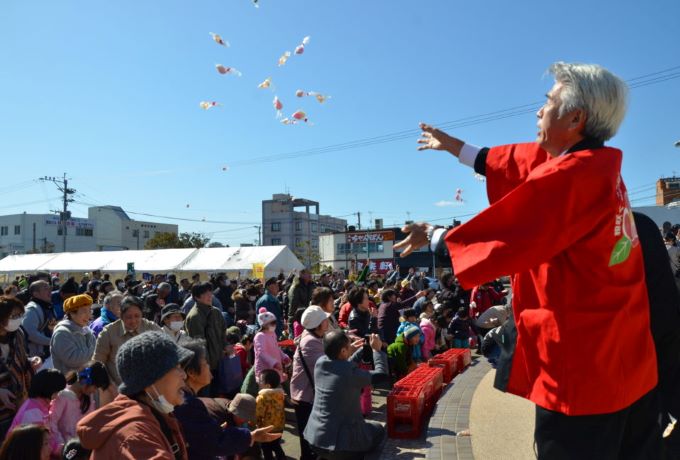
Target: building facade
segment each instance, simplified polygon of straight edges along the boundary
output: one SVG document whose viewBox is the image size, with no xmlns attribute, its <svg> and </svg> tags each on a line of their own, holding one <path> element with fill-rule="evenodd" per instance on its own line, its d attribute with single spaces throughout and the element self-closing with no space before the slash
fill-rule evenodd
<svg viewBox="0 0 680 460">
<path fill-rule="evenodd" d="M 680 177 L 671 177 L 667 178 L 662 178 L 657 181 L 656 190 L 656 206 L 665 206 L 674 202 L 680 202 Z"/>
<path fill-rule="evenodd" d="M 295 253 L 303 264 L 308 267 L 315 265 L 319 259 L 319 235 L 328 232 L 344 231 L 347 224 L 346 220 L 320 214 L 318 202 L 302 198 L 295 198 L 288 194 L 274 194 L 271 200 L 262 200 L 262 246 L 269 246 L 285 245 Z"/>
<path fill-rule="evenodd" d="M 66 222 L 66 236 L 65 241 L 60 218 L 52 214 L 30 214 L 26 213 L 0 216 L 0 258 L 10 254 L 95 251 L 108 250 L 143 249 L 145 242 L 159 232 L 169 232 L 177 234 L 178 230 L 177 225 L 138 221 L 130 219 L 120 207 L 111 206 L 89 207 L 88 218 L 71 217 Z"/>
</svg>

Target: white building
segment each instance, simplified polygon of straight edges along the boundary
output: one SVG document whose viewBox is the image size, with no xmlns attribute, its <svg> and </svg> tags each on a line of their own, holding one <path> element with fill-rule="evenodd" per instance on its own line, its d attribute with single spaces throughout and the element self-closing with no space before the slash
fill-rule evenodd
<svg viewBox="0 0 680 460">
<path fill-rule="evenodd" d="M 66 234 L 65 247 L 61 223 L 58 215 L 48 214 L 19 214 L 0 216 L 0 257 L 12 254 L 55 252 L 77 252 L 111 250 L 143 249 L 145 243 L 157 233 L 162 232 L 178 233 L 178 225 L 131 220 L 120 207 L 113 206 L 89 207 L 88 218 L 69 218 L 66 222 Z"/>
<path fill-rule="evenodd" d="M 394 253 L 395 233 L 391 230 L 372 230 L 364 231 L 331 233 L 320 235 L 319 242 L 320 264 L 324 266 L 329 266 L 336 270 L 351 270 L 354 263 L 358 263 L 360 269 L 366 259 L 370 259 L 372 264 L 371 270 L 380 273 L 385 273 L 394 266 Z"/>
</svg>

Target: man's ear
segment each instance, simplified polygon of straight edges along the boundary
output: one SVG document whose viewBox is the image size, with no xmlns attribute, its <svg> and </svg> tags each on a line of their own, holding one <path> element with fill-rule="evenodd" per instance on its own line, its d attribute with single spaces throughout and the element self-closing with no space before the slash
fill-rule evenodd
<svg viewBox="0 0 680 460">
<path fill-rule="evenodd" d="M 580 133 L 584 130 L 587 119 L 587 113 L 582 109 L 575 109 L 570 116 L 571 117 L 570 124 L 570 129 L 575 130 Z"/>
</svg>

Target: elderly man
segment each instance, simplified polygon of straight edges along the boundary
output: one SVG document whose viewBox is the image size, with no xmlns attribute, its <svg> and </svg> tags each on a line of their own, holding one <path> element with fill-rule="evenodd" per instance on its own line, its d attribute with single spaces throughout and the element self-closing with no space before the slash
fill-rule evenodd
<svg viewBox="0 0 680 460">
<path fill-rule="evenodd" d="M 57 323 L 56 316 L 51 301 L 51 286 L 47 281 L 41 280 L 33 282 L 29 287 L 28 292 L 30 296 L 30 301 L 26 306 L 24 318 L 22 322 L 22 326 L 27 336 L 29 356 L 49 357 L 50 353 L 49 347 L 52 333 Z"/>
<path fill-rule="evenodd" d="M 660 433 L 654 419 L 655 389 L 657 382 L 656 355 L 650 331 L 649 310 L 642 254 L 626 190 L 620 174 L 622 151 L 604 146 L 604 142 L 614 136 L 625 114 L 627 88 L 620 79 L 597 65 L 557 63 L 549 68 L 556 82 L 547 95 L 547 103 L 538 111 L 538 134 L 536 142 L 480 149 L 423 123 L 419 149 L 446 150 L 486 177 L 490 207 L 469 222 L 449 231 L 421 223 L 405 227 L 410 236 L 394 248 L 403 250 L 402 257 L 427 244 L 439 254 L 448 253 L 461 285 L 466 289 L 506 274 L 512 274 L 517 341 L 506 389 L 536 403 L 535 437 L 539 459 L 586 458 L 660 458 Z"/>
</svg>

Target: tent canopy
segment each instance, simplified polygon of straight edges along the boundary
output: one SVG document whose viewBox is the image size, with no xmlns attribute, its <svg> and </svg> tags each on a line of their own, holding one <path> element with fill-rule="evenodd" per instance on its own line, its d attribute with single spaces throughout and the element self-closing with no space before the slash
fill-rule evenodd
<svg viewBox="0 0 680 460">
<path fill-rule="evenodd" d="M 0 273 L 26 273 L 41 270 L 53 272 L 89 272 L 97 269 L 106 272 L 126 272 L 128 263 L 132 262 L 136 272 L 162 272 L 177 271 L 210 272 L 216 271 L 249 273 L 253 268 L 253 264 L 264 264 L 265 276 L 274 276 L 282 270 L 287 272 L 295 269 L 299 270 L 305 268 L 287 246 L 266 246 L 259 247 L 221 248 L 144 250 L 89 252 L 72 252 L 53 254 L 10 255 L 0 260 Z"/>
</svg>

